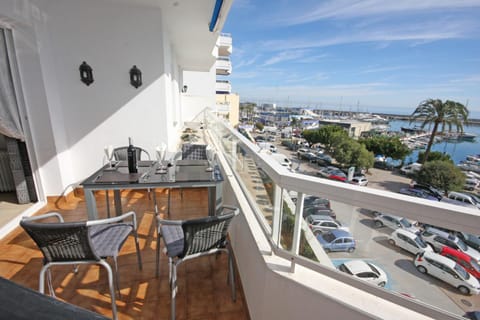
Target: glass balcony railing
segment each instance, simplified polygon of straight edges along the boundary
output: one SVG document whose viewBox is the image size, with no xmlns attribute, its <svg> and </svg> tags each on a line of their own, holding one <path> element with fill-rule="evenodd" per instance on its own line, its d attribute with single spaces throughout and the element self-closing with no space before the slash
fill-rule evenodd
<svg viewBox="0 0 480 320">
<path fill-rule="evenodd" d="M 415 253 L 422 250 L 431 251 L 430 245 L 424 246 L 423 242 L 429 241 L 436 247 L 437 243 L 426 233 L 419 233 L 429 224 L 441 229 L 460 231 L 476 235 L 480 234 L 480 216 L 477 210 L 407 196 L 387 191 L 357 186 L 293 172 L 289 167 L 281 165 L 269 152 L 256 145 L 210 113 L 206 112 L 204 120 L 211 136 L 220 148 L 244 193 L 264 233 L 270 241 L 274 253 L 291 261 L 293 271 L 296 264 L 324 273 L 376 295 L 389 295 L 389 300 L 408 308 L 423 308 L 433 314 L 462 316 L 471 306 L 479 306 L 480 300 L 476 292 L 480 287 L 476 281 L 468 281 L 468 274 L 463 281 L 450 272 L 451 279 L 441 281 L 427 273 L 434 273 L 430 266 L 422 267 L 427 259 L 420 262 Z M 411 239 L 399 232 L 393 232 L 400 226 L 410 232 Z M 366 281 L 373 285 L 363 285 Z"/>
</svg>

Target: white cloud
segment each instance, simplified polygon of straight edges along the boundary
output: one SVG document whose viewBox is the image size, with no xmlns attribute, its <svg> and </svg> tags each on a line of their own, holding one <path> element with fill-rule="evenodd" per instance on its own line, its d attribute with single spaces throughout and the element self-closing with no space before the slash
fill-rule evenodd
<svg viewBox="0 0 480 320">
<path fill-rule="evenodd" d="M 296 37 L 291 39 L 287 39 L 263 41 L 261 46 L 262 50 L 289 50 L 331 46 L 350 43 L 373 42 L 413 41 L 417 44 L 421 42 L 425 43 L 438 40 L 465 38 L 473 32 L 469 24 L 464 23 L 464 21 L 448 23 L 442 19 L 437 19 L 436 21 L 402 25 L 387 25 L 377 26 L 370 28 L 355 30 L 348 30 L 348 32 L 339 33 L 335 33 L 330 38 L 323 35 L 321 37 L 308 35 L 301 37 Z"/>
<path fill-rule="evenodd" d="M 480 7 L 480 2 L 477 0 L 425 0 L 421 1 L 415 0 L 390 1 L 380 0 L 359 1 L 355 0 L 336 0 L 325 2 L 315 7 L 306 9 L 304 14 L 292 14 L 288 12 L 282 22 L 289 25 L 303 24 L 328 19 L 348 19 L 361 17 L 382 16 L 407 13 L 421 13 L 425 12 L 430 13 L 435 10 L 450 10 L 459 9 Z"/>
<path fill-rule="evenodd" d="M 267 66 L 275 64 L 282 62 L 293 60 L 299 60 L 297 59 L 302 58 L 307 54 L 307 50 L 286 50 L 288 51 L 284 51 L 280 52 L 274 56 L 265 61 L 263 65 Z"/>
</svg>

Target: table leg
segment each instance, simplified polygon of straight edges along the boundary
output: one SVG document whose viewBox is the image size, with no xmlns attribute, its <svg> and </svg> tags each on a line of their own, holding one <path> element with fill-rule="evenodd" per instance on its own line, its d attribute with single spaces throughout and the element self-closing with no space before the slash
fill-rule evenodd
<svg viewBox="0 0 480 320">
<path fill-rule="evenodd" d="M 119 216 L 123 214 L 122 210 L 121 197 L 121 190 L 114 190 L 114 200 L 116 215 Z"/>
<path fill-rule="evenodd" d="M 222 187 L 221 183 L 220 183 L 215 186 L 209 187 L 208 188 L 208 212 L 209 216 L 215 216 L 219 210 L 222 205 L 223 200 L 222 199 Z"/>
<path fill-rule="evenodd" d="M 88 220 L 94 220 L 98 219 L 98 214 L 97 210 L 95 197 L 92 190 L 84 188 L 84 195 L 86 203 L 88 218 Z"/>
</svg>

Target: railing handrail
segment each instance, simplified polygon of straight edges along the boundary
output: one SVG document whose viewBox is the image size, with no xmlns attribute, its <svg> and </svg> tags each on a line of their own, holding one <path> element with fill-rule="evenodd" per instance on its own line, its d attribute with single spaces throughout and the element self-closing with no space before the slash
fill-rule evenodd
<svg viewBox="0 0 480 320">
<path fill-rule="evenodd" d="M 279 257 L 291 262 L 292 266 L 296 264 L 352 286 L 370 294 L 377 296 L 390 302 L 419 313 L 424 314 L 436 319 L 457 319 L 457 316 L 446 311 L 426 304 L 418 300 L 409 298 L 397 293 L 382 289 L 331 269 L 307 258 L 295 254 L 276 245 L 269 233 L 268 226 L 255 209 L 256 206 L 251 203 L 250 197 L 246 196 L 248 193 L 244 191 L 244 197 L 250 204 L 250 208 L 256 213 L 256 217 L 273 254 Z M 323 191 L 328 191 L 332 188 L 347 188 L 349 192 L 358 193 L 355 189 L 359 189 L 361 194 L 376 198 L 388 196 L 388 194 L 397 195 L 390 192 L 378 190 L 371 192 L 366 188 L 352 188 L 353 186 L 332 181 L 311 177 L 312 181 L 305 176 L 289 172 L 283 167 L 267 158 L 265 154 L 255 152 L 255 145 L 242 135 L 231 128 L 224 122 L 216 121 L 220 124 L 238 139 L 255 157 L 255 161 L 259 161 L 260 166 L 265 170 L 272 180 L 283 187 L 292 186 L 299 189 L 300 192 L 307 192 L 314 195 L 321 195 Z M 419 204 L 414 202 L 406 196 L 398 195 L 402 199 L 396 199 L 401 203 L 413 203 L 415 207 L 431 206 L 432 204 L 426 200 Z M 442 215 L 459 213 L 459 211 L 451 208 L 445 209 L 434 205 L 432 210 L 437 210 L 442 211 Z M 309 189 L 312 183 L 318 186 L 319 182 L 326 185 L 319 193 L 317 189 Z M 337 195 L 332 193 L 334 200 L 352 203 L 352 199 L 338 199 Z M 227 176 L 235 176 L 238 180 L 232 168 L 227 168 Z M 210 134 L 210 139 L 214 139 L 217 147 L 221 146 L 221 143 Z M 229 154 L 222 153 L 223 163 L 227 164 L 225 160 Z M 204 111 L 213 117 L 216 117 L 208 111 Z M 375 208 L 383 208 L 381 204 Z M 461 214 L 472 215 L 470 212 Z M 473 215 L 478 219 L 478 213 Z M 212 127 L 208 126 L 210 133 Z M 294 266 L 291 271 L 294 272 Z"/>
</svg>

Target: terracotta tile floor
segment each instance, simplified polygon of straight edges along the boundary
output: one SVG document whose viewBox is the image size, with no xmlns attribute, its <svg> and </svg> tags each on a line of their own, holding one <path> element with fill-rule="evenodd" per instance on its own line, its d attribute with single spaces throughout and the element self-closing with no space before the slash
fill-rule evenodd
<svg viewBox="0 0 480 320">
<path fill-rule="evenodd" d="M 143 271 L 138 269 L 133 238 L 131 236 L 124 246 L 118 259 L 121 297 L 117 298 L 117 304 L 119 319 L 170 319 L 170 292 L 168 282 L 168 269 L 166 257 L 162 254 L 161 260 L 160 277 L 155 278 L 155 257 L 156 235 L 153 205 L 146 191 L 130 191 L 122 191 L 122 204 L 124 212 L 134 210 L 137 215 L 139 238 L 143 263 Z M 177 296 L 177 319 L 249 319 L 248 312 L 238 275 L 236 273 L 237 301 L 233 302 L 230 297 L 230 288 L 227 282 L 227 263 L 226 254 L 217 256 L 204 257 L 183 263 L 178 270 L 179 289 Z M 111 307 L 106 272 L 98 266 L 80 266 L 78 274 L 74 274 L 71 267 L 53 267 L 53 282 L 57 298 L 82 307 L 111 317 Z M 0 241 L 0 275 L 20 284 L 38 290 L 38 273 L 42 265 L 42 256 L 35 244 L 21 228 L 17 229 Z M 207 216 L 207 189 L 183 189 L 183 197 L 178 190 L 172 191 L 171 219 L 179 219 Z M 87 216 L 83 196 L 69 198 L 68 202 L 62 200 L 48 206 L 39 212 L 58 211 L 63 215 L 66 221 L 85 220 Z M 166 207 L 168 190 L 158 189 L 156 194 L 162 216 L 166 211 Z M 98 192 L 97 197 L 100 218 L 106 217 L 105 193 Z"/>
</svg>

